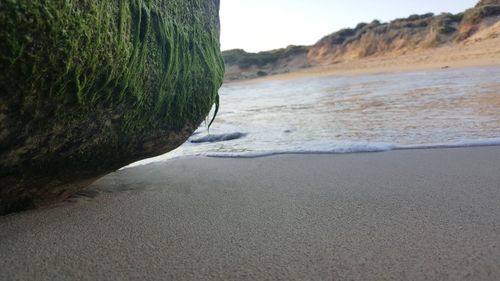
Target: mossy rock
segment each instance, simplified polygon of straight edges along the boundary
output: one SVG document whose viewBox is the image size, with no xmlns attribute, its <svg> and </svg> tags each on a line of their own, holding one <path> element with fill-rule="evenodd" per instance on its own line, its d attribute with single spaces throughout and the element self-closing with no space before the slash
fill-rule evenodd
<svg viewBox="0 0 500 281">
<path fill-rule="evenodd" d="M 214 103 L 218 103 L 218 90 L 223 81 L 224 67 L 219 45 L 219 0 L 6 0 L 2 0 L 0 7 L 0 214 L 41 205 L 63 199 L 85 187 L 98 178 L 134 161 L 166 153 L 182 144 L 207 116 Z"/>
</svg>

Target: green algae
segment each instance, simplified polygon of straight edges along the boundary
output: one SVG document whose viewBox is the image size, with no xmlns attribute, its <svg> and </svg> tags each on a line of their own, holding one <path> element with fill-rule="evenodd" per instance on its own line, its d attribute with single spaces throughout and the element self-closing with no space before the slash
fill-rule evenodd
<svg viewBox="0 0 500 281">
<path fill-rule="evenodd" d="M 127 112 L 124 118 L 125 131 L 136 131 L 145 125 L 166 124 L 177 128 L 189 121 L 197 120 L 206 114 L 215 101 L 224 71 L 219 51 L 217 30 L 206 28 L 205 23 L 195 11 L 205 12 L 205 9 L 189 9 L 195 7 L 210 8 L 201 1 L 174 1 L 116 0 L 112 1 L 82 0 L 55 1 L 11 0 L 0 3 L 1 46 L 0 66 L 3 70 L 0 77 L 2 92 L 9 95 L 48 95 L 56 101 L 67 103 L 77 102 L 81 106 L 88 108 L 104 103 L 110 106 L 123 103 L 131 104 L 134 110 Z"/>
<path fill-rule="evenodd" d="M 0 196 L 0 213 L 8 209 L 16 209 L 18 204 L 35 205 L 58 193 L 67 194 L 66 184 L 100 176 L 134 161 L 168 152 L 180 145 L 207 116 L 213 105 L 219 106 L 218 90 L 223 81 L 224 67 L 219 41 L 219 0 L 3 0 L 0 4 L 0 126 Z"/>
</svg>

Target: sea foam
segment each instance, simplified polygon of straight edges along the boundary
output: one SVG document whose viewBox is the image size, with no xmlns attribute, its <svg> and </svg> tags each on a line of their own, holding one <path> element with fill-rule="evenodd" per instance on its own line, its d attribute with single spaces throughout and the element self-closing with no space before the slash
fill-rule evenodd
<svg viewBox="0 0 500 281">
<path fill-rule="evenodd" d="M 333 154 L 356 153 L 379 152 L 383 152 L 395 150 L 431 149 L 448 148 L 475 147 L 490 146 L 496 146 L 500 145 L 500 138 L 492 138 L 494 139 L 470 140 L 466 140 L 458 142 L 445 144 L 440 143 L 436 144 L 409 145 L 401 145 L 388 143 L 366 142 L 347 141 L 325 142 L 310 142 L 284 149 L 280 149 L 265 151 L 254 151 L 233 153 L 225 152 L 210 152 L 198 155 L 199 156 L 203 156 L 217 158 L 253 158 L 287 154 Z"/>
<path fill-rule="evenodd" d="M 368 142 L 344 141 L 321 142 L 316 141 L 300 144 L 292 145 L 287 148 L 262 151 L 223 152 L 212 152 L 194 153 L 190 154 L 181 147 L 181 148 L 170 153 L 156 157 L 137 162 L 123 168 L 123 169 L 146 165 L 154 163 L 162 162 L 189 157 L 231 158 L 255 158 L 272 156 L 276 155 L 293 154 L 334 154 L 357 153 L 367 153 L 384 152 L 396 150 L 434 149 L 456 148 L 467 147 L 497 146 L 500 145 L 500 138 L 492 138 L 490 139 L 468 140 L 452 143 L 425 144 L 417 145 L 401 145 L 388 143 Z"/>
</svg>

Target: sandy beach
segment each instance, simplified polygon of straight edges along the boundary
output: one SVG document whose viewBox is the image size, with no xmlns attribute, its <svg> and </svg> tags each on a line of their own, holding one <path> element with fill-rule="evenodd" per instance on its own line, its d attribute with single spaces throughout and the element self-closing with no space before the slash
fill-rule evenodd
<svg viewBox="0 0 500 281">
<path fill-rule="evenodd" d="M 248 159 L 187 158 L 122 170 L 103 178 L 86 191 L 57 206 L 0 217 L 0 280 L 423 280 L 500 280 L 500 146 L 451 149 L 409 150 L 362 154 L 312 155 L 286 155 Z"/>
<path fill-rule="evenodd" d="M 500 65 L 500 37 L 497 33 L 494 37 L 481 33 L 463 43 L 454 45 L 446 45 L 441 47 L 429 49 L 417 50 L 406 53 L 397 52 L 359 59 L 344 61 L 334 64 L 321 64 L 305 69 L 292 65 L 289 73 L 279 74 L 256 79 L 244 80 L 251 83 L 263 81 L 300 79 L 300 78 L 315 77 L 338 75 L 356 75 L 386 73 L 411 72 L 427 70 L 433 70 L 445 68 L 458 68 L 497 65 Z"/>
<path fill-rule="evenodd" d="M 311 4 L 304 1 L 129 0 L 101 1 L 10 0 L 0 5 L 0 281 L 133 280 L 211 280 L 468 281 L 500 281 L 500 0 L 446 1 L 356 1 L 321 1 Z"/>
</svg>

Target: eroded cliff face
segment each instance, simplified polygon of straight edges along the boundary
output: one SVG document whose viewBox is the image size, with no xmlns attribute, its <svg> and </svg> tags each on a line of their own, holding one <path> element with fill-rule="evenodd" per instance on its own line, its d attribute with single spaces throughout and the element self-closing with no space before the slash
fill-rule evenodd
<svg viewBox="0 0 500 281">
<path fill-rule="evenodd" d="M 219 0 L 88 0 L 82 1 L 30 0 L 0 1 L 0 214 L 38 206 L 65 198 L 85 187 L 97 178 L 135 161 L 165 153 L 182 144 L 207 116 L 211 107 L 218 101 L 218 90 L 222 83 L 224 70 L 219 41 Z"/>
<path fill-rule="evenodd" d="M 476 6 L 476 7 L 492 5 L 500 5 L 500 0 L 483 0 L 479 1 L 477 5 Z"/>
<path fill-rule="evenodd" d="M 382 23 L 378 21 L 374 21 L 368 24 L 364 23 L 360 24 L 354 29 L 345 29 L 327 36 L 310 48 L 308 55 L 310 60 L 320 64 L 327 64 L 363 58 L 376 55 L 393 54 L 397 55 L 419 50 L 438 47 L 447 44 L 458 44 L 470 37 L 480 30 L 490 27 L 500 20 L 500 2 L 496 0 L 480 1 L 475 7 L 458 14 L 435 14 L 415 15 L 402 19 L 397 19 L 388 23 Z"/>
<path fill-rule="evenodd" d="M 482 0 L 474 7 L 458 14 L 451 14 L 447 13 L 436 15 L 431 13 L 422 15 L 413 15 L 407 18 L 398 19 L 385 23 L 376 20 L 369 23 L 360 23 L 354 28 L 343 29 L 324 37 L 312 46 L 291 46 L 285 49 L 256 53 L 247 53 L 242 50 L 231 50 L 223 52 L 226 63 L 226 80 L 235 80 L 296 71 L 309 67 L 319 65 L 329 65 L 343 62 L 347 62 L 374 56 L 392 55 L 396 56 L 447 45 L 467 43 L 471 39 L 476 40 L 475 35 L 482 32 L 496 36 L 500 33 L 498 25 L 500 21 L 500 0 Z M 481 35 L 482 39 L 489 39 Z"/>
<path fill-rule="evenodd" d="M 388 23 L 382 23 L 378 21 L 374 21 L 368 24 L 359 24 L 355 29 L 345 29 L 325 37 L 312 47 L 308 55 L 310 59 L 322 64 L 329 63 L 335 63 L 340 61 L 357 59 L 387 53 L 403 53 L 411 50 L 420 49 L 438 46 L 449 41 L 457 29 L 460 16 L 448 15 L 435 16 L 432 14 L 417 15 L 404 19 L 398 19 Z"/>
</svg>

